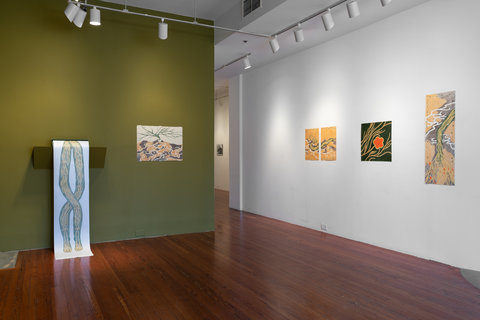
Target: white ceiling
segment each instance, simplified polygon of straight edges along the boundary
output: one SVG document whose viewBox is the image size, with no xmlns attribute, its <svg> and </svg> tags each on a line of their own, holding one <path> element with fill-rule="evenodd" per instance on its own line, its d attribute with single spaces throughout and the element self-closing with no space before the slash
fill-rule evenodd
<svg viewBox="0 0 480 320">
<path fill-rule="evenodd" d="M 331 10 L 336 26 L 328 32 L 324 30 L 321 17 L 317 17 L 303 24 L 305 39 L 302 43 L 296 43 L 292 31 L 288 31 L 278 36 L 280 50 L 274 54 L 270 50 L 268 39 L 264 38 L 234 33 L 222 40 L 218 38 L 215 47 L 215 69 L 220 67 L 246 54 L 251 52 L 250 60 L 254 69 L 309 48 L 364 27 L 430 0 L 393 0 L 387 7 L 382 7 L 379 0 L 358 0 L 361 15 L 353 19 L 348 18 L 345 3 Z M 271 35 L 296 22 L 339 1 L 337 0 L 263 0 L 263 9 L 273 7 L 269 11 L 258 16 L 255 20 L 247 19 L 242 20 L 245 24 L 240 30 Z M 193 17 L 195 1 L 197 8 L 197 17 L 220 21 L 232 21 L 236 12 L 235 5 L 240 9 L 241 0 L 126 0 L 128 6 L 148 9 Z M 241 73 L 250 72 L 243 70 L 243 61 L 239 61 L 214 73 L 217 85 L 218 86 L 226 80 Z M 125 0 L 104 0 L 106 2 L 125 4 Z"/>
<path fill-rule="evenodd" d="M 195 10 L 195 1 L 196 1 L 197 17 L 212 20 L 216 19 L 237 3 L 241 1 L 239 0 L 101 0 L 105 2 L 115 3 L 124 5 L 125 3 L 129 6 L 148 9 L 158 11 L 193 17 Z"/>
</svg>

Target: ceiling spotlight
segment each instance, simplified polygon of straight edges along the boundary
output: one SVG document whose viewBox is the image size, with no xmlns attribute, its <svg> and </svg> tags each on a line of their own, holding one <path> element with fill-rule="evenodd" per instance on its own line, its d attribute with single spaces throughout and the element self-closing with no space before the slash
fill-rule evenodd
<svg viewBox="0 0 480 320">
<path fill-rule="evenodd" d="M 276 34 L 274 37 L 270 38 L 269 42 L 271 47 L 272 52 L 275 53 L 279 50 L 280 46 L 279 45 L 278 39 Z"/>
<path fill-rule="evenodd" d="M 78 28 L 80 28 L 82 27 L 87 14 L 87 11 L 83 9 L 80 9 L 77 14 L 76 14 L 74 19 L 73 22 Z"/>
<path fill-rule="evenodd" d="M 73 3 L 69 3 L 67 7 L 64 12 L 65 14 L 65 15 L 70 22 L 72 22 L 75 17 L 80 10 L 80 7 L 77 5 Z"/>
<path fill-rule="evenodd" d="M 90 9 L 90 24 L 96 26 L 102 25 L 101 24 L 101 17 L 100 10 L 99 10 L 95 7 L 94 7 Z"/>
<path fill-rule="evenodd" d="M 164 40 L 166 40 L 168 37 L 168 24 L 166 23 L 164 23 L 164 19 L 163 18 L 161 23 L 159 23 L 159 33 L 158 35 L 159 39 Z"/>
<path fill-rule="evenodd" d="M 322 19 L 324 26 L 325 30 L 327 31 L 331 30 L 334 26 L 335 24 L 332 16 L 331 11 L 329 8 L 328 11 L 324 14 L 322 15 Z"/>
<path fill-rule="evenodd" d="M 389 4 L 392 0 L 381 0 L 381 3 L 383 7 L 384 7 Z"/>
<path fill-rule="evenodd" d="M 246 70 L 251 68 L 251 66 L 252 68 L 249 58 L 248 54 L 243 60 L 244 69 Z"/>
<path fill-rule="evenodd" d="M 347 2 L 347 7 L 349 18 L 354 18 L 359 16 L 360 14 L 359 6 L 357 1 L 355 0 L 348 3 Z"/>
<path fill-rule="evenodd" d="M 297 43 L 300 42 L 304 41 L 304 35 L 302 27 L 301 29 L 301 24 L 299 23 L 294 31 L 295 40 Z"/>
</svg>

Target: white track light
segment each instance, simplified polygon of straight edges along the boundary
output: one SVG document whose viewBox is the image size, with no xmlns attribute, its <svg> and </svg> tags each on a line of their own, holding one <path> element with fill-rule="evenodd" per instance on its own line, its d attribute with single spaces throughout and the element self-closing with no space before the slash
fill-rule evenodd
<svg viewBox="0 0 480 320">
<path fill-rule="evenodd" d="M 79 10 L 74 19 L 73 22 L 78 28 L 80 28 L 82 27 L 87 14 L 86 10 L 80 9 L 82 10 Z"/>
<path fill-rule="evenodd" d="M 275 35 L 272 39 L 271 37 L 269 41 L 271 48 L 272 52 L 275 53 L 279 50 L 280 47 L 279 44 L 277 36 Z"/>
<path fill-rule="evenodd" d="M 331 30 L 334 26 L 335 24 L 332 16 L 331 11 L 329 8 L 328 11 L 324 14 L 322 15 L 322 19 L 324 26 L 325 30 L 327 31 Z"/>
<path fill-rule="evenodd" d="M 102 25 L 101 24 L 101 17 L 100 10 L 99 10 L 95 7 L 94 7 L 90 9 L 90 24 L 96 26 Z"/>
<path fill-rule="evenodd" d="M 80 8 L 78 5 L 71 3 L 70 2 L 64 12 L 65 14 L 65 15 L 70 22 L 72 22 L 75 17 L 80 10 Z"/>
<path fill-rule="evenodd" d="M 165 24 L 163 18 L 161 23 L 159 23 L 159 32 L 158 37 L 162 40 L 166 40 L 168 37 L 168 25 L 166 22 Z"/>
<path fill-rule="evenodd" d="M 390 0 L 381 0 L 381 3 L 383 7 L 384 7 L 390 3 L 392 1 Z"/>
<path fill-rule="evenodd" d="M 246 70 L 251 68 L 252 67 L 248 56 L 246 56 L 243 60 L 244 69 Z"/>
<path fill-rule="evenodd" d="M 300 24 L 298 24 L 296 29 L 294 31 L 295 40 L 297 43 L 300 42 L 304 41 L 304 36 L 303 29 L 302 29 Z"/>
<path fill-rule="evenodd" d="M 349 17 L 352 18 L 358 17 L 360 14 L 359 6 L 357 1 L 355 0 L 354 1 L 347 3 L 347 8 Z"/>
</svg>

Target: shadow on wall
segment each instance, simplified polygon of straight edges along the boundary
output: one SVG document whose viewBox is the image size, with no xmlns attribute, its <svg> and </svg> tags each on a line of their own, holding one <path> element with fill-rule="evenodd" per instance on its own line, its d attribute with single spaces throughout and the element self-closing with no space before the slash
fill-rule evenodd
<svg viewBox="0 0 480 320">
<path fill-rule="evenodd" d="M 39 233 L 32 235 L 24 235 L 32 237 L 24 237 L 26 242 L 32 239 L 30 238 L 45 239 L 48 237 L 48 243 L 42 243 L 42 247 L 53 247 L 53 177 L 51 169 L 34 169 L 33 166 L 33 153 L 24 171 L 24 175 L 20 186 L 14 200 L 14 211 L 9 213 L 12 220 L 18 220 L 18 225 L 33 225 Z M 17 244 L 19 248 L 25 247 L 29 247 L 28 243 Z M 38 211 L 39 206 L 41 208 L 48 208 L 48 210 L 41 212 Z M 17 230 L 18 234 L 22 234 L 22 230 Z M 26 228 L 26 230 L 31 230 L 31 228 Z"/>
</svg>

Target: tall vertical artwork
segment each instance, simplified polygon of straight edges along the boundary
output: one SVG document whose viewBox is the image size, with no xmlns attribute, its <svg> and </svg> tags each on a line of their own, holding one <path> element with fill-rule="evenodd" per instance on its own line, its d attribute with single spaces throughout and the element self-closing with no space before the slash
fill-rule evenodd
<svg viewBox="0 0 480 320">
<path fill-rule="evenodd" d="M 427 95 L 426 100 L 426 113 L 425 152 L 425 184 L 451 185 L 455 185 L 455 111 L 456 91 L 451 91 L 443 93 Z"/>
<path fill-rule="evenodd" d="M 326 128 L 321 128 L 321 160 L 330 161 L 335 161 L 336 159 L 336 127 L 328 127 Z"/>
<path fill-rule="evenodd" d="M 315 129 L 306 129 L 305 132 L 305 160 L 319 160 L 319 129 L 317 128 Z"/>
<path fill-rule="evenodd" d="M 384 121 L 386 122 L 365 123 L 361 125 L 361 161 L 384 161 L 388 162 L 392 161 L 392 139 L 391 135 L 392 123 L 391 121 Z"/>
<path fill-rule="evenodd" d="M 63 259 L 88 256 L 93 256 L 90 247 L 89 224 L 89 145 L 88 141 L 68 141 L 53 140 L 53 154 L 54 158 L 53 162 L 54 204 L 54 250 L 56 259 Z"/>
<path fill-rule="evenodd" d="M 183 127 L 177 127 L 151 126 L 137 125 L 137 160 L 142 162 L 145 161 L 183 161 Z"/>
</svg>

